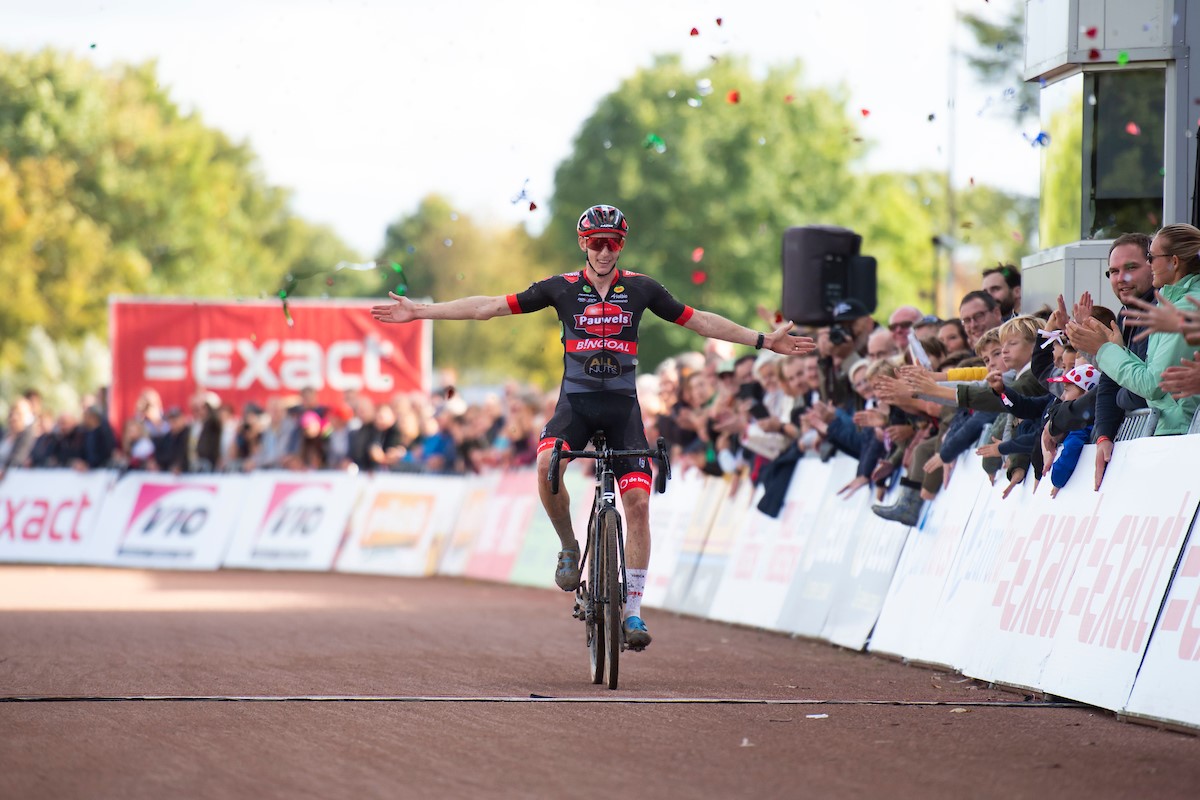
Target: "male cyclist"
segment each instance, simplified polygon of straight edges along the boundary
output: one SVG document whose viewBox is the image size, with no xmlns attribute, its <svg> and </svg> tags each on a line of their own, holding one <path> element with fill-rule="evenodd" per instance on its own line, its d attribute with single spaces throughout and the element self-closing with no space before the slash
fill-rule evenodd
<svg viewBox="0 0 1200 800">
<path fill-rule="evenodd" d="M 644 449 L 648 447 L 636 394 L 637 331 L 645 310 L 702 335 L 789 355 L 802 355 L 816 348 L 812 338 L 789 335 L 790 321 L 769 333 L 758 332 L 713 313 L 696 310 L 679 302 L 659 282 L 638 273 L 616 267 L 625 243 L 629 224 L 620 210 L 610 205 L 596 205 L 583 212 L 577 224 L 578 244 L 586 259 L 585 268 L 540 280 L 521 293 L 504 296 L 476 296 L 425 305 L 389 292 L 395 303 L 373 306 L 371 315 L 380 322 L 403 323 L 419 319 L 453 320 L 489 318 L 555 308 L 563 328 L 564 372 L 557 408 L 541 433 L 537 464 L 539 497 L 562 543 L 555 575 L 556 584 L 565 591 L 574 592 L 581 580 L 580 549 L 573 528 L 567 491 L 551 494 L 547 478 L 551 453 L 556 438 L 563 438 L 570 449 L 582 449 L 596 430 L 604 429 L 609 446 L 615 449 Z M 641 650 L 652 640 L 639 613 L 650 553 L 648 502 L 651 480 L 646 459 L 626 459 L 614 466 L 629 530 L 625 550 L 628 585 L 624 629 L 627 646 Z"/>
</svg>

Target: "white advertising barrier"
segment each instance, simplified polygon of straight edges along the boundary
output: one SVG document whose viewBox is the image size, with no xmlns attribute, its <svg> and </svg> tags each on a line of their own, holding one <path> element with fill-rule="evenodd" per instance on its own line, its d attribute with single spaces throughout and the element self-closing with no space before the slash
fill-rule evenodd
<svg viewBox="0 0 1200 800">
<path fill-rule="evenodd" d="M 745 479 L 738 481 L 723 478 L 709 477 L 705 491 L 723 494 L 723 498 L 719 505 L 701 551 L 697 557 L 691 580 L 679 612 L 707 618 L 727 565 L 733 544 L 744 525 L 744 521 L 750 513 L 750 501 L 755 489 L 750 481 Z"/>
<path fill-rule="evenodd" d="M 500 479 L 498 472 L 464 479 L 462 504 L 437 566 L 437 574 L 456 577 L 464 575 L 473 548 L 491 519 L 492 513 L 489 505 Z"/>
<path fill-rule="evenodd" d="M 728 498 L 727 484 L 723 480 L 705 476 L 691 513 L 688 518 L 688 523 L 683 542 L 670 577 L 670 581 L 664 605 L 666 609 L 680 613 L 694 613 L 688 605 L 688 597 L 713 523 L 720 512 L 721 506 Z"/>
<path fill-rule="evenodd" d="M 858 505 L 859 513 L 851 533 L 833 601 L 821 632 L 821 638 L 847 648 L 858 650 L 864 649 L 881 611 L 910 528 L 902 524 L 879 517 L 870 509 L 874 498 L 863 489 L 858 492 L 859 497 L 848 499 Z"/>
<path fill-rule="evenodd" d="M 830 462 L 832 466 L 816 523 L 801 557 L 801 561 L 784 600 L 776 627 L 787 632 L 816 638 L 820 636 L 833 603 L 844 563 L 848 558 L 862 498 L 846 499 L 837 495 L 838 491 L 855 477 L 858 462 L 850 458 L 837 457 Z"/>
<path fill-rule="evenodd" d="M 918 661 L 948 664 L 932 647 L 930 640 L 936 637 L 939 623 L 935 625 L 935 613 L 960 546 L 969 547 L 980 535 L 971 528 L 977 525 L 977 503 L 981 493 L 989 484 L 978 457 L 972 454 L 960 457 L 948 486 L 927 505 L 923 516 L 907 537 L 869 645 L 870 651 L 901 656 Z"/>
<path fill-rule="evenodd" d="M 129 472 L 116 481 L 104 503 L 96 525 L 97 546 L 105 549 L 108 555 L 105 563 L 118 566 L 205 570 L 217 569 L 237 526 L 248 484 L 243 475 L 179 475 Z"/>
<path fill-rule="evenodd" d="M 0 483 L 0 562 L 58 563 L 63 564 L 106 564 L 111 562 L 111 547 L 96 535 L 97 523 L 109 486 L 115 479 L 116 473 L 108 471 L 80 472 L 73 470 L 33 470 L 11 469 Z"/>
<path fill-rule="evenodd" d="M 652 538 L 651 554 L 642 604 L 650 609 L 664 607 L 693 515 L 708 479 L 698 470 L 689 470 L 684 473 L 676 472 L 668 483 L 665 494 L 652 494 L 649 509 L 649 519 Z"/>
<path fill-rule="evenodd" d="M 475 541 L 464 568 L 463 575 L 472 578 L 501 582 L 509 581 L 515 565 L 534 522 L 534 514 L 541 510 L 533 469 L 502 473 L 488 502 L 488 519 Z"/>
<path fill-rule="evenodd" d="M 223 566 L 249 569 L 326 571 L 332 568 L 352 511 L 365 480 L 343 472 L 300 472 L 264 471 L 244 476 L 248 486 L 240 513 L 237 529 L 223 560 Z"/>
<path fill-rule="evenodd" d="M 740 532 L 732 544 L 725 571 L 709 612 L 711 619 L 771 629 L 775 627 L 786 595 L 812 531 L 817 527 L 818 514 L 825 495 L 832 466 L 814 457 L 805 457 L 796 465 L 779 518 L 772 518 L 757 510 L 757 505 L 763 494 L 761 489 L 754 494 Z"/>
<path fill-rule="evenodd" d="M 1128 702 L 1124 709 L 1126 713 L 1150 718 L 1200 726 L 1200 693 L 1194 689 L 1200 684 L 1200 523 L 1193 521 L 1188 543 L 1181 557 L 1147 651 Z"/>
<path fill-rule="evenodd" d="M 1092 491 L 1083 473 L 1052 501 L 1045 487 L 1033 497 L 1025 493 L 1003 542 L 997 568 L 989 581 L 991 600 L 973 620 L 976 642 L 964 665 L 965 674 L 1010 684 L 1033 687 L 1116 711 L 1126 704 L 1174 565 L 1195 514 L 1200 491 L 1195 477 L 1200 469 L 1200 450 L 1192 437 L 1146 438 L 1136 448 L 1119 446 L 1103 481 L 1111 490 L 1101 495 Z M 1092 464 L 1095 450 L 1088 446 L 1080 457 L 1080 465 Z"/>
<path fill-rule="evenodd" d="M 416 577 L 434 574 L 442 548 L 450 540 L 466 486 L 463 480 L 449 477 L 392 473 L 372 475 L 365 483 L 350 523 L 350 529 L 336 563 L 336 571 Z"/>
</svg>

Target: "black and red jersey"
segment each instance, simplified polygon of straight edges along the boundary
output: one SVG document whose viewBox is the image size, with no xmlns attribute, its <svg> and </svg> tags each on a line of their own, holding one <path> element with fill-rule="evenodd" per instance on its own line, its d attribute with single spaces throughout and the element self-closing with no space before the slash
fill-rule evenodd
<svg viewBox="0 0 1200 800">
<path fill-rule="evenodd" d="M 551 277 L 534 283 L 526 291 L 506 296 L 512 314 L 532 312 L 554 306 L 560 319 L 564 349 L 563 393 L 575 393 L 600 391 L 636 395 L 637 333 L 644 310 L 648 309 L 664 320 L 684 325 L 695 311 L 677 300 L 658 281 L 638 273 L 619 269 L 607 297 L 601 298 L 582 270 Z"/>
</svg>

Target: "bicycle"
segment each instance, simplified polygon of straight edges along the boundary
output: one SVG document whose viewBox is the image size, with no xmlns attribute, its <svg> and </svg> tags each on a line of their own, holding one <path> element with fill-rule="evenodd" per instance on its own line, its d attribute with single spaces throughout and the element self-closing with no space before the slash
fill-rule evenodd
<svg viewBox="0 0 1200 800">
<path fill-rule="evenodd" d="M 607 447 L 604 431 L 597 431 L 592 438 L 593 450 L 568 451 L 564 440 L 556 439 L 547 476 L 552 493 L 557 494 L 560 487 L 560 461 L 562 457 L 595 459 L 596 482 L 594 499 L 587 531 L 587 539 L 580 563 L 587 565 L 586 577 L 577 589 L 573 616 L 584 621 L 590 660 L 590 673 L 593 684 L 603 684 L 606 674 L 608 689 L 617 689 L 619 674 L 619 655 L 626 647 L 624 639 L 623 614 L 627 593 L 622 519 L 616 505 L 616 487 L 612 461 L 622 458 L 650 458 L 658 462 L 659 468 L 655 477 L 655 491 L 662 494 L 670 475 L 670 465 L 664 439 L 659 437 L 656 450 L 613 450 Z"/>
</svg>

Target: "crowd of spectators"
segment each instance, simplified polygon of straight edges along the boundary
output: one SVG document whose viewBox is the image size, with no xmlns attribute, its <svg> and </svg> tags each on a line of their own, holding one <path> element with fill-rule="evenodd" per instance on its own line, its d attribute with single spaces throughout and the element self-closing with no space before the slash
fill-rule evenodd
<svg viewBox="0 0 1200 800">
<path fill-rule="evenodd" d="M 1070 479 L 1084 443 L 1097 443 L 1093 483 L 1098 490 L 1124 415 L 1144 407 L 1157 413 L 1156 436 L 1187 433 L 1200 398 L 1200 229 L 1170 224 L 1153 237 L 1130 233 L 1113 241 L 1106 275 L 1121 306 L 1115 311 L 1094 304 L 1090 295 L 1027 312 L 1021 308 L 1020 271 L 1006 264 L 983 272 L 980 288 L 963 295 L 956 318 L 943 319 L 911 306 L 897 308 L 882 325 L 855 299 L 835 307 L 831 324 L 808 331 L 819 345 L 809 356 L 786 357 L 767 352 L 736 356 L 728 343 L 708 339 L 704 351 L 674 356 L 638 378 L 637 387 L 648 439 L 666 438 L 677 466 L 714 475 L 743 475 L 766 488 L 759 508 L 776 514 L 798 458 L 846 454 L 858 461 L 857 475 L 837 492 L 846 498 L 867 487 L 879 500 L 898 482 L 897 501 L 872 506 L 878 515 L 914 525 L 924 503 L 949 483 L 959 454 L 974 449 L 993 482 L 1003 481 L 1005 496 L 1024 481 L 1050 475 L 1053 495 Z M 0 476 L 9 466 L 137 469 L 178 473 L 270 469 L 459 474 L 532 466 L 540 432 L 558 397 L 514 382 L 468 403 L 445 378 L 432 394 L 400 394 L 383 403 L 349 392 L 336 404 L 321 405 L 312 389 L 234 408 L 211 391 L 198 390 L 186 408 L 165 408 L 154 389 L 142 391 L 134 414 L 114 433 L 97 398 L 88 398 L 82 415 L 50 412 L 33 390 L 12 401 L 0 443 Z M 764 309 L 764 323 L 778 321 Z"/>
</svg>

